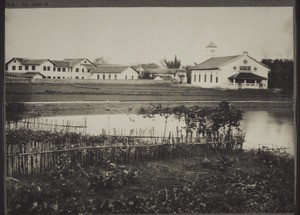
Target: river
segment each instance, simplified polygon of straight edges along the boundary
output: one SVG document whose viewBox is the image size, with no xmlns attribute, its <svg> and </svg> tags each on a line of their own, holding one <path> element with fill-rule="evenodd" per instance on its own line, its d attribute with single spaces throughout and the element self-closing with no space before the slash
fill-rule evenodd
<svg viewBox="0 0 300 215">
<path fill-rule="evenodd" d="M 259 109 L 245 110 L 241 127 L 244 132 L 246 132 L 244 148 L 249 149 L 265 146 L 273 148 L 286 148 L 287 152 L 294 154 L 295 142 L 295 137 L 294 115 L 292 109 L 282 108 L 277 109 L 271 109 L 263 110 Z M 61 125 L 67 122 L 72 125 L 85 125 L 86 127 L 85 131 L 89 134 L 95 135 L 102 134 L 104 130 L 108 134 L 129 134 L 131 129 L 137 132 L 141 129 L 145 131 L 154 131 L 154 134 L 158 136 L 162 136 L 166 126 L 166 135 L 170 132 L 176 133 L 177 130 L 183 129 L 184 124 L 176 119 L 170 117 L 165 125 L 165 118 L 158 116 L 154 118 L 144 118 L 135 114 L 129 114 L 111 113 L 109 114 L 105 114 L 87 115 L 83 113 L 82 115 L 62 116 L 40 117 L 39 122 L 46 122 L 52 124 L 57 124 Z"/>
</svg>

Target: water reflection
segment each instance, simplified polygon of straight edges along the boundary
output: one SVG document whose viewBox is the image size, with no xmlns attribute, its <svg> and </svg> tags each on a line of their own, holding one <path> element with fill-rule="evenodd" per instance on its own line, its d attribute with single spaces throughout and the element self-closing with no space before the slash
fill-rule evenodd
<svg viewBox="0 0 300 215">
<path fill-rule="evenodd" d="M 180 130 L 184 131 L 183 127 L 185 123 L 177 121 L 177 119 L 170 117 L 165 128 L 165 118 L 157 116 L 153 119 L 145 118 L 132 114 L 113 114 L 101 115 L 84 115 L 64 116 L 42 117 L 38 119 L 44 122 L 46 121 L 51 124 L 58 124 L 62 125 L 67 122 L 73 125 L 86 125 L 86 133 L 96 135 L 101 134 L 105 131 L 108 134 L 118 134 L 129 135 L 133 130 L 136 134 L 141 129 L 145 131 L 151 131 L 151 133 L 157 136 L 163 136 L 164 130 L 166 128 L 166 135 L 170 132 L 177 135 Z M 270 109 L 266 110 L 246 110 L 244 114 L 244 119 L 242 125 L 242 130 L 246 132 L 244 148 L 256 148 L 264 146 L 271 147 L 284 147 L 289 153 L 293 154 L 295 142 L 294 136 L 295 128 L 294 130 L 293 111 L 290 109 Z"/>
</svg>

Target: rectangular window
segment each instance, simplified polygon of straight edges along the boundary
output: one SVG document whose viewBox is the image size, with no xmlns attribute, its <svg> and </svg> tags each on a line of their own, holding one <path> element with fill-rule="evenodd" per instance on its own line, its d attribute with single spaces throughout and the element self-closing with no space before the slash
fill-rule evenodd
<svg viewBox="0 0 300 215">
<path fill-rule="evenodd" d="M 78 75 L 77 77 L 76 75 L 75 79 L 79 79 Z"/>
<path fill-rule="evenodd" d="M 56 67 L 53 67 L 53 71 L 56 71 Z"/>
<path fill-rule="evenodd" d="M 84 79 L 84 77 L 81 78 Z"/>
<path fill-rule="evenodd" d="M 117 75 L 115 75 L 115 79 L 117 79 Z"/>
<path fill-rule="evenodd" d="M 53 76 L 53 79 L 55 79 L 55 76 Z"/>
<path fill-rule="evenodd" d="M 25 70 L 28 70 L 29 68 L 29 66 L 25 66 Z"/>
<path fill-rule="evenodd" d="M 218 77 L 216 77 L 216 83 L 218 83 Z"/>
<path fill-rule="evenodd" d="M 77 69 L 74 71 L 79 72 L 79 68 L 75 68 Z"/>
<path fill-rule="evenodd" d="M 48 66 L 47 69 L 47 71 L 50 71 L 50 66 Z"/>
<path fill-rule="evenodd" d="M 16 66 L 12 66 L 12 70 L 16 70 Z"/>
<path fill-rule="evenodd" d="M 82 72 L 84 72 L 84 68 L 82 68 Z"/>
<path fill-rule="evenodd" d="M 134 76 L 132 74 L 132 79 L 134 79 Z"/>
<path fill-rule="evenodd" d="M 103 79 L 105 79 L 105 74 L 103 74 Z"/>
<path fill-rule="evenodd" d="M 196 82 L 196 75 L 194 75 L 194 82 Z"/>
<path fill-rule="evenodd" d="M 47 79 L 51 79 L 51 76 L 47 76 Z"/>
<path fill-rule="evenodd" d="M 63 76 L 63 79 L 65 79 L 65 76 Z"/>
<path fill-rule="evenodd" d="M 125 75 L 125 79 L 127 79 L 127 75 Z"/>
<path fill-rule="evenodd" d="M 251 70 L 251 66 L 240 66 L 240 70 L 243 71 L 250 71 Z"/>
<path fill-rule="evenodd" d="M 201 82 L 201 74 L 199 74 L 199 82 Z"/>
<path fill-rule="evenodd" d="M 57 71 L 60 72 L 61 70 L 60 66 L 59 68 L 58 66 Z"/>
<path fill-rule="evenodd" d="M 108 76 L 110 81 L 111 78 L 111 75 Z"/>
<path fill-rule="evenodd" d="M 210 81 L 212 84 L 213 77 L 212 73 L 210 76 Z"/>
<path fill-rule="evenodd" d="M 22 70 L 22 66 L 19 66 L 19 70 Z"/>
<path fill-rule="evenodd" d="M 204 82 L 206 82 L 206 73 L 204 76 Z"/>
<path fill-rule="evenodd" d="M 32 66 L 32 70 L 35 70 L 36 67 L 34 66 Z"/>
<path fill-rule="evenodd" d="M 66 70 L 66 68 L 62 68 L 62 71 L 65 72 Z"/>
<path fill-rule="evenodd" d="M 61 79 L 62 78 L 58 76 L 57 79 Z"/>
<path fill-rule="evenodd" d="M 46 66 L 43 66 L 43 71 L 46 71 Z"/>
<path fill-rule="evenodd" d="M 99 75 L 98 73 L 97 77 L 98 81 L 100 79 Z"/>
</svg>

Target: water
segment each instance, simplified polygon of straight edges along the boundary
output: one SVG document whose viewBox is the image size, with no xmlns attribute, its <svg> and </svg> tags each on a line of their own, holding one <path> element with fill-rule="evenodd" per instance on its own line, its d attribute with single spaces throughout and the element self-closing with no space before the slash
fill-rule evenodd
<svg viewBox="0 0 300 215">
<path fill-rule="evenodd" d="M 250 149 L 265 146 L 273 148 L 286 148 L 287 152 L 294 154 L 295 142 L 294 137 L 295 133 L 293 111 L 290 109 L 269 109 L 267 110 L 246 110 L 244 114 L 244 119 L 242 123 L 242 130 L 246 132 L 244 148 Z M 148 130 L 152 130 L 156 136 L 163 136 L 165 127 L 165 117 L 145 118 L 132 114 L 109 114 L 105 115 L 84 115 L 62 116 L 42 117 L 39 119 L 43 121 L 54 122 L 57 124 L 65 124 L 62 122 L 71 121 L 73 125 L 81 125 L 86 124 L 87 128 L 86 133 L 94 135 L 102 134 L 103 130 L 105 130 L 107 134 L 114 134 L 114 132 L 121 134 L 128 135 L 131 129 L 138 131 L 139 129 Z M 172 131 L 175 135 L 177 129 L 184 131 L 184 123 L 180 122 L 176 119 L 170 117 L 167 122 L 166 127 L 166 134 Z"/>
</svg>

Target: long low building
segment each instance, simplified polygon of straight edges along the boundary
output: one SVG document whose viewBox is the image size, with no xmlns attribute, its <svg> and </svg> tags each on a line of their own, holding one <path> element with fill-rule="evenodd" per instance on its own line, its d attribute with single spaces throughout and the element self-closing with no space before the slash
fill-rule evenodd
<svg viewBox="0 0 300 215">
<path fill-rule="evenodd" d="M 60 60 L 38 59 L 14 58 L 13 58 L 5 64 L 7 74 L 11 74 L 40 73 L 44 78 L 51 79 L 90 79 L 91 75 L 91 71 L 95 69 L 96 67 L 92 62 L 85 58 L 68 59 Z"/>
<path fill-rule="evenodd" d="M 211 88 L 248 89 L 268 89 L 268 73 L 270 72 L 270 68 L 249 56 L 247 52 L 245 52 L 241 55 L 220 57 L 213 57 L 191 68 L 191 84 L 195 86 L 206 88 Z"/>
<path fill-rule="evenodd" d="M 120 80 L 138 79 L 139 74 L 133 67 L 129 66 L 112 64 L 108 64 L 102 63 L 100 64 L 91 62 L 91 61 L 85 58 L 68 59 L 60 60 L 38 59 L 14 58 L 6 63 L 6 78 L 20 78 L 43 79 L 83 79 Z"/>
<path fill-rule="evenodd" d="M 106 80 L 127 80 L 131 79 L 134 80 L 138 79 L 139 75 L 138 73 L 133 67 L 129 66 L 120 65 L 112 64 L 99 64 L 96 69 L 94 69 L 91 73 L 91 79 Z"/>
</svg>

